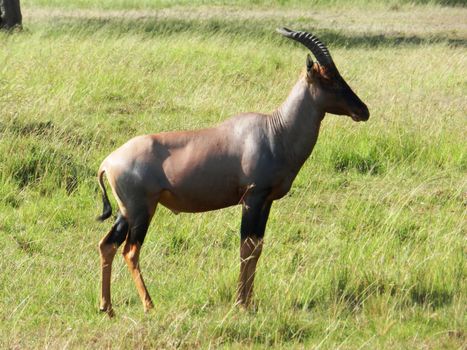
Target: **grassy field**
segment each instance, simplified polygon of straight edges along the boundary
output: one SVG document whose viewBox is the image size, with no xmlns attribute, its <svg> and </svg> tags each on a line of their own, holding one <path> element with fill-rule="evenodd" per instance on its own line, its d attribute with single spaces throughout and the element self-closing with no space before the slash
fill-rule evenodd
<svg viewBox="0 0 467 350">
<path fill-rule="evenodd" d="M 76 1 L 73 6 L 63 0 L 23 0 L 24 32 L 11 34 L 0 33 L 0 301 L 0 348 L 258 348 L 381 349 L 462 349 L 467 343 L 466 235 L 467 8 L 442 6 L 437 1 L 405 2 L 345 1 L 278 1 L 266 7 L 266 1 L 208 4 L 204 1 Z M 306 50 L 274 33 L 275 28 L 283 25 L 315 32 L 328 45 L 343 76 L 369 106 L 372 115 L 367 123 L 354 123 L 350 118 L 327 115 L 315 151 L 302 169 L 288 197 L 274 203 L 256 281 L 256 310 L 242 311 L 233 306 L 238 270 L 240 206 L 204 214 L 174 214 L 159 207 L 142 251 L 141 266 L 156 309 L 144 315 L 134 284 L 121 257 L 115 259 L 112 291 L 116 317 L 112 319 L 98 312 L 100 272 L 97 244 L 112 224 L 93 220 L 102 210 L 95 175 L 102 158 L 134 135 L 168 130 L 207 127 L 243 111 L 272 112 L 285 98 L 305 65 Z"/>
</svg>

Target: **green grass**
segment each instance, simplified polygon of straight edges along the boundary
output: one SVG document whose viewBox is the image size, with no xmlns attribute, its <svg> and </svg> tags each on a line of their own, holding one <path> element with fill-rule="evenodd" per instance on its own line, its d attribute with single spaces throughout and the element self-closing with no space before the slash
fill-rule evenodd
<svg viewBox="0 0 467 350">
<path fill-rule="evenodd" d="M 181 7 L 166 9 L 155 19 L 153 10 L 168 5 L 162 1 L 143 2 L 136 14 L 122 18 L 123 12 L 109 12 L 134 6 L 133 2 L 79 2 L 78 6 L 94 8 L 75 13 L 62 1 L 24 1 L 25 31 L 11 35 L 0 33 L 0 247 L 0 348 L 240 348 L 407 349 L 465 348 L 466 339 L 466 168 L 465 150 L 467 33 L 456 19 L 467 18 L 466 8 L 408 5 L 392 9 L 384 5 L 366 9 L 354 3 L 347 14 L 322 3 L 318 10 L 276 3 L 263 12 L 242 2 L 227 6 Z M 244 313 L 233 306 L 239 263 L 238 259 L 240 207 L 210 213 L 174 215 L 163 207 L 158 209 L 140 257 L 143 273 L 156 307 L 150 314 L 144 314 L 134 285 L 121 257 L 114 262 L 113 302 L 117 315 L 112 321 L 97 311 L 100 274 L 97 243 L 111 225 L 93 220 L 102 211 L 95 175 L 100 162 L 111 151 L 134 135 L 168 130 L 206 127 L 242 111 L 270 112 L 280 104 L 304 67 L 306 50 L 274 33 L 274 28 L 281 25 L 313 31 L 327 43 L 342 74 L 371 109 L 370 121 L 357 124 L 345 117 L 327 115 L 316 148 L 296 180 L 289 195 L 273 205 L 256 282 L 256 309 Z M 49 11 L 40 6 L 61 6 Z"/>
</svg>

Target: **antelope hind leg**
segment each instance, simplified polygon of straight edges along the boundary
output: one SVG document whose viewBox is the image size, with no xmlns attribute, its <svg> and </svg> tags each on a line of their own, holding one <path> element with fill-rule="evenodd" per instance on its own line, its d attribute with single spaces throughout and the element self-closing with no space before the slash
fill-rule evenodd
<svg viewBox="0 0 467 350">
<path fill-rule="evenodd" d="M 113 260 L 119 246 L 122 244 L 126 237 L 128 232 L 128 223 L 124 217 L 119 214 L 116 221 L 109 232 L 99 243 L 100 258 L 102 275 L 101 286 L 100 311 L 108 313 L 111 318 L 114 315 L 111 302 L 111 273 Z"/>
<path fill-rule="evenodd" d="M 142 245 L 149 226 L 152 215 L 140 214 L 139 218 L 137 218 L 131 228 L 123 250 L 123 257 L 128 267 L 137 289 L 145 311 L 146 312 L 153 308 L 153 303 L 150 296 L 143 279 L 143 277 L 140 269 L 139 258 Z M 151 214 L 155 213 L 153 209 Z"/>
</svg>

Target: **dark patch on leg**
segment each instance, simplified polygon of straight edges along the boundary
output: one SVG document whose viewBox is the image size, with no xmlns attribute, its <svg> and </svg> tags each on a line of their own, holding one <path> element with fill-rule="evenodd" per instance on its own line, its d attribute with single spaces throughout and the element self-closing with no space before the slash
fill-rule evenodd
<svg viewBox="0 0 467 350">
<path fill-rule="evenodd" d="M 105 244 L 115 244 L 119 246 L 124 242 L 126 238 L 128 233 L 129 227 L 128 221 L 120 214 L 119 213 L 110 234 L 106 237 Z"/>
<path fill-rule="evenodd" d="M 270 201 L 267 202 L 260 199 L 250 201 L 250 203 L 246 202 L 242 210 L 241 233 L 241 238 L 245 239 L 249 237 L 255 237 L 260 239 L 264 237 L 265 230 L 272 202 Z"/>
<path fill-rule="evenodd" d="M 141 245 L 143 244 L 145 237 L 147 233 L 150 222 L 150 218 L 148 214 L 144 214 L 146 210 L 140 212 L 139 216 L 131 223 L 130 231 L 128 237 L 128 243 L 138 243 Z"/>
</svg>

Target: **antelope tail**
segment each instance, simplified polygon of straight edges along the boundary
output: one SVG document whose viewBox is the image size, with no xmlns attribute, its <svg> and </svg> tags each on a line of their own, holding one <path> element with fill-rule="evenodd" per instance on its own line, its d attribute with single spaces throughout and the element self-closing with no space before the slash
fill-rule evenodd
<svg viewBox="0 0 467 350">
<path fill-rule="evenodd" d="M 105 169 L 101 168 L 98 172 L 98 179 L 99 185 L 102 191 L 102 195 L 103 209 L 102 215 L 98 216 L 97 219 L 99 221 L 103 221 L 110 217 L 112 213 L 112 208 L 109 200 L 107 194 L 105 186 L 103 181 L 103 177 L 105 173 Z"/>
</svg>

